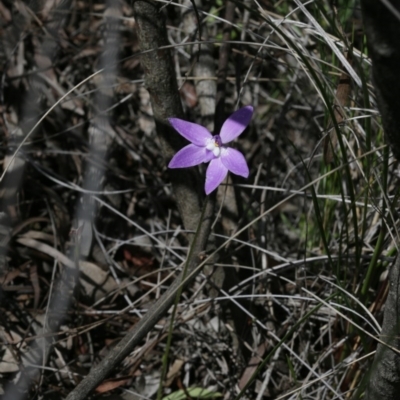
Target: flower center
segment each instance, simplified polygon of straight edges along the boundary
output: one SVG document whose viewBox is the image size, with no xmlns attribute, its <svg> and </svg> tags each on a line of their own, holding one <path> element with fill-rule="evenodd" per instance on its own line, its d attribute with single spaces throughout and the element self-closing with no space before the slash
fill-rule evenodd
<svg viewBox="0 0 400 400">
<path fill-rule="evenodd" d="M 209 140 L 206 145 L 206 149 L 213 152 L 213 153 L 215 157 L 219 157 L 221 153 L 222 142 L 220 136 L 218 135 L 216 135 L 212 137 L 214 138 L 209 139 Z"/>
</svg>

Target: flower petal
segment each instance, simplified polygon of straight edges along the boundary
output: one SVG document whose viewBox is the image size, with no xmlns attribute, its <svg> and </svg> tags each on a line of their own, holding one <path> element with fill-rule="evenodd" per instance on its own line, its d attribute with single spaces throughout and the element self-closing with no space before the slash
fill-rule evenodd
<svg viewBox="0 0 400 400">
<path fill-rule="evenodd" d="M 206 154 L 205 160 L 204 162 L 206 163 L 210 161 L 215 158 L 217 158 L 214 155 L 213 151 L 208 151 L 207 149 Z"/>
<path fill-rule="evenodd" d="M 207 151 L 205 147 L 200 147 L 193 144 L 189 144 L 176 153 L 169 163 L 168 168 L 182 168 L 194 166 L 202 163 L 209 160 L 209 151 Z"/>
<path fill-rule="evenodd" d="M 221 161 L 226 168 L 233 173 L 241 176 L 247 178 L 249 175 L 249 171 L 246 160 L 242 153 L 232 148 L 223 148 L 220 157 Z"/>
<path fill-rule="evenodd" d="M 228 170 L 222 163 L 220 158 L 214 158 L 210 163 L 207 169 L 206 174 L 205 191 L 207 195 L 213 191 L 219 186 L 226 176 L 228 172 Z"/>
<path fill-rule="evenodd" d="M 241 134 L 246 128 L 249 124 L 253 113 L 253 106 L 247 106 L 240 109 L 235 112 L 227 118 L 222 127 L 219 135 L 221 139 L 223 144 L 225 144 L 233 140 Z"/>
<path fill-rule="evenodd" d="M 169 118 L 169 122 L 178 133 L 188 140 L 194 144 L 198 146 L 206 146 L 206 141 L 212 137 L 211 133 L 204 127 L 200 125 L 183 120 L 176 118 Z"/>
</svg>

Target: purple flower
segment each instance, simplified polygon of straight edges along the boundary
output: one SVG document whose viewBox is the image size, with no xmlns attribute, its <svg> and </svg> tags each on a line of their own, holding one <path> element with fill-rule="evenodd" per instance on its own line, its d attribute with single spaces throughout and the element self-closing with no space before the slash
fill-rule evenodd
<svg viewBox="0 0 400 400">
<path fill-rule="evenodd" d="M 168 118 L 171 124 L 178 133 L 191 142 L 175 154 L 168 166 L 170 168 L 182 168 L 194 166 L 206 162 L 210 162 L 206 172 L 205 192 L 208 195 L 218 187 L 224 179 L 229 171 L 235 174 L 247 178 L 249 174 L 249 170 L 244 156 L 238 151 L 225 145 L 237 137 L 243 132 L 250 122 L 253 112 L 253 106 L 247 106 L 236 111 L 224 122 L 219 135 L 214 136 L 203 126 L 176 118 Z"/>
</svg>

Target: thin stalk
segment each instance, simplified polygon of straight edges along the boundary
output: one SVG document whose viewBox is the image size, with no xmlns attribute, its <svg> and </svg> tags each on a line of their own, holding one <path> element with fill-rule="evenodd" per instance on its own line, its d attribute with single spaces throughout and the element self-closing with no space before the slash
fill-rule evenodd
<svg viewBox="0 0 400 400">
<path fill-rule="evenodd" d="M 203 205 L 199 222 L 191 245 L 189 251 L 188 256 L 183 269 L 183 273 L 181 277 L 181 283 L 178 288 L 176 294 L 173 309 L 170 320 L 169 329 L 167 340 L 166 348 L 164 354 L 162 358 L 162 369 L 160 378 L 160 382 L 157 393 L 157 400 L 161 400 L 163 395 L 163 383 L 167 373 L 168 365 L 168 361 L 172 340 L 172 335 L 174 324 L 176 314 L 180 298 L 184 287 L 184 283 L 186 278 L 190 263 L 194 255 L 194 245 L 197 241 L 207 205 L 209 197 L 207 196 Z"/>
<path fill-rule="evenodd" d="M 366 275 L 362 286 L 361 293 L 362 298 L 365 299 L 368 293 L 371 283 L 372 279 L 376 272 L 376 268 L 379 257 L 382 251 L 383 246 L 386 233 L 386 224 L 382 223 L 381 228 L 377 242 L 374 251 L 372 258 L 368 267 Z M 385 147 L 384 154 L 384 169 L 382 175 L 383 180 L 382 185 L 382 190 L 385 194 L 387 190 L 388 164 L 389 150 Z M 383 200 L 382 205 L 381 218 L 384 219 L 386 208 L 386 202 Z"/>
</svg>

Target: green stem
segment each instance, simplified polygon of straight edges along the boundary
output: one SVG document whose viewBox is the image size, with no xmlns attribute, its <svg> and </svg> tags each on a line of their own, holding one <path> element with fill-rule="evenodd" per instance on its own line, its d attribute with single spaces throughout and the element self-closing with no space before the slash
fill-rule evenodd
<svg viewBox="0 0 400 400">
<path fill-rule="evenodd" d="M 178 306 L 184 285 L 180 284 L 176 294 L 175 301 L 173 309 L 170 320 L 169 329 L 167 340 L 166 347 L 162 360 L 162 368 L 159 387 L 157 393 L 157 400 L 161 400 L 163 395 L 163 383 L 167 374 L 169 353 L 171 348 L 173 327 Z M 204 215 L 209 197 L 207 196 L 205 199 L 202 209 L 199 222 L 192 242 L 189 251 L 188 256 L 185 263 L 182 277 L 181 282 L 183 283 L 185 280 L 187 275 L 188 267 L 193 256 L 194 249 L 199 233 L 201 225 L 203 221 Z"/>
</svg>

